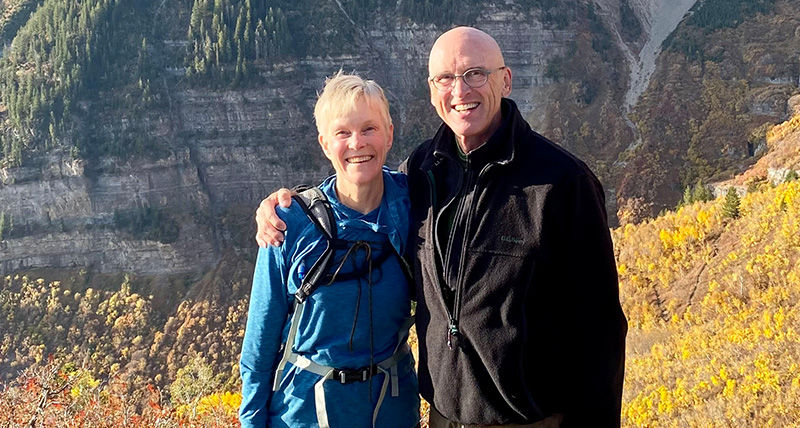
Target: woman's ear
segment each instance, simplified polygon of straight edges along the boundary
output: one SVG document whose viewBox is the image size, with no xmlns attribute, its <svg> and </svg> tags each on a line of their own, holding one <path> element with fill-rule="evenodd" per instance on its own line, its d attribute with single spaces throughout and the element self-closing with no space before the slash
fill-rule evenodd
<svg viewBox="0 0 800 428">
<path fill-rule="evenodd" d="M 389 124 L 389 125 L 387 129 L 387 151 L 392 147 L 393 141 L 393 124 Z"/>
<path fill-rule="evenodd" d="M 330 159 L 330 158 L 327 141 L 324 135 L 322 134 L 318 134 L 318 141 L 326 157 Z"/>
</svg>

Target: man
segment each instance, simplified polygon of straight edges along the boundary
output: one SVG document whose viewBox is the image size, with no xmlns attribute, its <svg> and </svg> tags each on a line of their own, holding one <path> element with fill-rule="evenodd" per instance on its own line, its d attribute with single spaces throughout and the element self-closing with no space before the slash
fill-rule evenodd
<svg viewBox="0 0 800 428">
<path fill-rule="evenodd" d="M 444 122 L 434 137 L 418 147 L 400 168 L 408 175 L 411 197 L 412 237 L 415 241 L 415 274 L 418 302 L 416 314 L 420 356 L 419 377 L 420 394 L 431 404 L 431 427 L 523 426 L 528 427 L 619 427 L 627 324 L 619 303 L 616 269 L 601 185 L 584 163 L 532 130 L 509 96 L 513 77 L 495 40 L 480 30 L 460 26 L 441 35 L 430 52 L 429 66 L 431 102 Z M 264 231 L 267 221 L 283 227 L 272 213 L 277 196 L 263 202 L 258 215 L 260 246 L 281 239 Z M 284 194 L 282 204 L 290 202 Z"/>
</svg>

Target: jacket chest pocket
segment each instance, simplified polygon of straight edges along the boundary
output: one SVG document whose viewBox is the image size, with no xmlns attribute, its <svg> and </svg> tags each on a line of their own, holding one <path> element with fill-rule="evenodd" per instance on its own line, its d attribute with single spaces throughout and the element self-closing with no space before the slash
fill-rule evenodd
<svg viewBox="0 0 800 428">
<path fill-rule="evenodd" d="M 468 248 L 479 253 L 485 253 L 522 258 L 529 258 L 532 253 L 537 253 L 541 243 L 542 207 L 541 198 L 534 192 L 526 192 L 514 186 L 510 186 L 507 192 L 487 191 L 483 192 L 479 195 L 472 212 L 473 217 L 470 226 L 470 233 Z"/>
</svg>

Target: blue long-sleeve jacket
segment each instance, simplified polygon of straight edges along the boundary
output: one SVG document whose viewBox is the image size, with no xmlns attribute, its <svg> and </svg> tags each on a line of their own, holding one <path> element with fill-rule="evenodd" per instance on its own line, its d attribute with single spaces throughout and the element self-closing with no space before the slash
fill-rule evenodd
<svg viewBox="0 0 800 428">
<path fill-rule="evenodd" d="M 288 226 L 282 247 L 260 248 L 253 280 L 248 318 L 240 362 L 242 384 L 241 427 L 317 427 L 313 388 L 321 376 L 287 364 L 277 391 L 272 391 L 273 379 L 281 353 L 281 344 L 286 341 L 295 293 L 301 281 L 301 271 L 311 267 L 322 253 L 325 246 L 324 239 L 297 203 L 286 209 L 279 208 L 279 214 Z M 295 352 L 321 365 L 344 369 L 358 369 L 382 361 L 394 353 L 400 335 L 405 341 L 405 332 L 399 332 L 410 312 L 410 288 L 395 255 L 373 270 L 371 292 L 366 278 L 341 281 L 317 288 L 306 301 L 299 325 L 294 347 Z M 409 225 L 409 198 L 405 175 L 384 169 L 384 196 L 379 208 L 365 215 L 340 204 L 335 192 L 335 176 L 329 178 L 319 186 L 329 199 L 336 219 L 339 237 L 351 241 L 361 240 L 371 242 L 373 258 L 382 251 L 391 251 L 390 244 L 401 255 L 405 251 Z M 327 412 L 331 427 L 371 427 L 374 408 L 384 380 L 384 374 L 375 374 L 371 381 L 342 384 L 334 380 L 324 382 Z M 409 354 L 398 363 L 400 394 L 396 398 L 387 393 L 378 413 L 377 427 L 412 428 L 419 422 L 419 397 L 413 358 Z M 358 251 L 343 264 L 342 272 L 348 272 L 364 262 L 364 251 Z M 335 260 L 340 260 L 346 251 L 337 251 Z"/>
</svg>

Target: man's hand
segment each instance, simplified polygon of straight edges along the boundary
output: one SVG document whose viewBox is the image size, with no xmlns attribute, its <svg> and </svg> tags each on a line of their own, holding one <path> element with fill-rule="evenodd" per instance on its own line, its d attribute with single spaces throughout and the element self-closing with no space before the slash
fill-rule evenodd
<svg viewBox="0 0 800 428">
<path fill-rule="evenodd" d="M 266 199 L 262 200 L 256 214 L 255 218 L 258 228 L 256 236 L 256 240 L 259 246 L 265 248 L 269 245 L 280 246 L 284 240 L 284 236 L 283 232 L 286 228 L 286 224 L 282 221 L 276 213 L 275 207 L 279 204 L 284 208 L 288 208 L 291 204 L 293 192 L 287 188 L 282 188 L 277 191 L 269 195 Z"/>
</svg>

